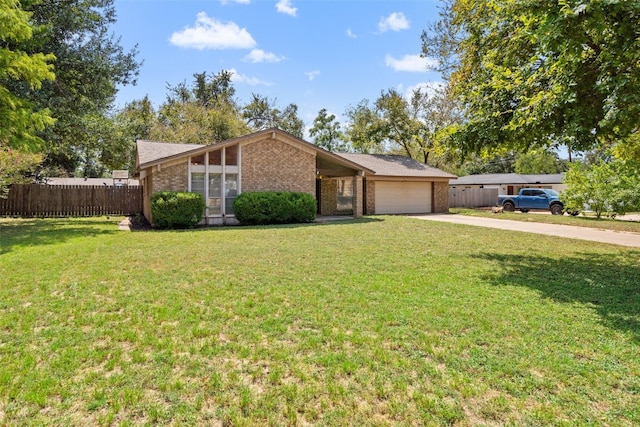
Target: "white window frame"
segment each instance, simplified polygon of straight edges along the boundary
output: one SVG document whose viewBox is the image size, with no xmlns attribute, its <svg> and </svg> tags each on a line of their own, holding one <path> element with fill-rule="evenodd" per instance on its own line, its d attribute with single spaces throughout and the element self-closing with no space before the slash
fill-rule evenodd
<svg viewBox="0 0 640 427">
<path fill-rule="evenodd" d="M 225 194 L 226 176 L 227 172 L 230 174 L 237 174 L 237 195 L 241 194 L 242 190 L 241 177 L 241 147 L 239 143 L 237 146 L 237 165 L 226 165 L 226 147 L 221 147 L 221 166 L 215 165 L 209 165 L 209 155 L 210 151 L 204 153 L 204 165 L 193 166 L 191 162 L 191 156 L 188 160 L 188 191 L 191 192 L 192 188 L 191 182 L 192 178 L 192 173 L 200 173 L 204 172 L 205 176 L 204 185 L 205 199 L 209 199 L 209 173 L 219 173 L 222 175 L 221 190 L 221 209 L 220 214 L 209 214 L 207 206 L 205 209 L 205 216 L 214 218 L 229 217 L 234 217 L 234 214 L 225 214 L 226 210 L 226 199 Z"/>
</svg>

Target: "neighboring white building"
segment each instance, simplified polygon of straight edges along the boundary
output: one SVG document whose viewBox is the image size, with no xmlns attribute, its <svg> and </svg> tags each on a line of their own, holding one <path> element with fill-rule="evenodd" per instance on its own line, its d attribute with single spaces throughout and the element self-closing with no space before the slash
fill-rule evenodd
<svg viewBox="0 0 640 427">
<path fill-rule="evenodd" d="M 553 189 L 559 192 L 563 191 L 568 187 L 564 183 L 564 173 L 558 174 L 547 174 L 525 175 L 511 173 L 509 174 L 483 174 L 463 176 L 449 181 L 449 188 L 490 189 L 497 189 L 499 195 L 513 195 L 518 193 L 521 188 L 544 188 Z"/>
</svg>

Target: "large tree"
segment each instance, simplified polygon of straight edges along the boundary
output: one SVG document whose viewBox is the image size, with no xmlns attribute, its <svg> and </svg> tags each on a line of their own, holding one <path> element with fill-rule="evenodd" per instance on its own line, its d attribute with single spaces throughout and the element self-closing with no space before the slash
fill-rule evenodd
<svg viewBox="0 0 640 427">
<path fill-rule="evenodd" d="M 49 108 L 57 123 L 40 134 L 47 146 L 45 163 L 53 168 L 58 167 L 72 174 L 79 164 L 82 154 L 87 152 L 83 138 L 87 128 L 79 125 L 98 116 L 107 117 L 119 85 L 134 84 L 140 66 L 136 59 L 136 49 L 126 52 L 109 29 L 116 19 L 113 0 L 21 0 L 22 7 L 32 14 L 32 22 L 38 27 L 28 51 L 32 54 L 54 54 L 56 58 L 55 66 L 56 82 L 46 82 L 39 88 L 20 86 L 21 94 L 39 108 Z"/>
<path fill-rule="evenodd" d="M 314 139 L 314 144 L 329 151 L 343 151 L 346 147 L 344 141 L 344 134 L 342 131 L 340 122 L 338 122 L 335 115 L 330 113 L 326 109 L 322 108 L 319 112 L 315 119 L 312 127 L 309 132 L 311 137 Z"/>
<path fill-rule="evenodd" d="M 36 134 L 55 122 L 47 109 L 39 109 L 28 99 L 24 97 L 21 88 L 29 90 L 37 90 L 42 86 L 42 82 L 55 79 L 51 63 L 55 59 L 54 55 L 39 53 L 31 54 L 27 52 L 32 39 L 34 28 L 30 22 L 30 14 L 21 9 L 19 2 L 15 0 L 0 0 L 0 177 L 0 198 L 6 194 L 8 184 L 20 182 L 23 174 L 31 173 L 41 159 L 39 155 L 30 153 L 40 148 L 42 141 Z"/>
<path fill-rule="evenodd" d="M 454 150 L 446 149 L 442 143 L 443 139 L 448 135 L 448 128 L 458 125 L 461 121 L 461 112 L 455 98 L 451 96 L 450 88 L 446 85 L 434 84 L 429 87 L 418 88 L 413 91 L 409 102 L 410 112 L 413 118 L 418 121 L 414 138 L 415 149 L 422 161 L 427 164 L 430 158 L 432 164 L 439 167 L 455 162 L 459 154 Z"/>
<path fill-rule="evenodd" d="M 147 95 L 141 100 L 135 100 L 128 103 L 121 109 L 117 111 L 114 118 L 119 127 L 126 128 L 130 138 L 133 143 L 139 139 L 149 139 L 151 130 L 156 120 L 156 112 Z"/>
<path fill-rule="evenodd" d="M 395 89 L 390 89 L 382 92 L 375 104 L 376 111 L 378 118 L 378 130 L 386 140 L 387 144 L 393 147 L 399 147 L 403 153 L 412 158 L 416 159 L 423 157 L 418 142 L 423 131 L 422 123 L 417 118 L 416 110 L 411 108 L 413 106 Z"/>
<path fill-rule="evenodd" d="M 245 120 L 253 130 L 262 130 L 270 128 L 278 128 L 302 139 L 304 132 L 304 122 L 298 116 L 298 106 L 294 103 L 287 105 L 282 111 L 278 108 L 276 99 L 270 100 L 268 97 L 253 93 L 250 103 L 242 107 L 242 115 Z"/>
<path fill-rule="evenodd" d="M 198 73 L 194 74 L 194 82 L 190 85 L 184 82 L 177 85 L 168 87 L 167 100 L 160 107 L 158 111 L 158 118 L 149 133 L 151 138 L 167 142 L 175 142 L 201 144 L 211 144 L 242 135 L 249 132 L 249 126 L 243 121 L 238 103 L 235 97 L 235 89 L 231 82 L 232 73 L 224 70 L 216 74 Z"/>
<path fill-rule="evenodd" d="M 418 88 L 413 91 L 408 99 L 396 89 L 384 90 L 372 106 L 366 99 L 353 107 L 348 108 L 346 114 L 349 120 L 346 133 L 355 151 L 367 153 L 386 152 L 398 152 L 425 163 L 430 163 L 439 166 L 454 160 L 455 152 L 444 150 L 440 141 L 449 126 L 459 122 L 459 110 L 454 99 L 450 97 L 446 86 L 434 85 L 430 87 Z"/>
<path fill-rule="evenodd" d="M 519 153 L 516 157 L 515 166 L 515 172 L 519 174 L 552 174 L 564 172 L 567 166 L 565 162 L 559 159 L 557 153 L 551 151 L 539 149 L 538 150 L 534 149 L 523 153 Z"/>
<path fill-rule="evenodd" d="M 521 150 L 536 146 L 542 148 L 564 144 L 574 151 L 580 151 L 608 143 L 634 132 L 640 123 L 640 4 L 634 1 L 556 0 L 524 1 L 517 0 L 483 1 L 447 0 L 439 20 L 423 33 L 423 55 L 439 59 L 439 68 L 461 101 L 465 111 L 465 124 L 452 132 L 452 140 L 466 152 L 498 148 Z"/>
<path fill-rule="evenodd" d="M 55 77 L 51 63 L 56 57 L 50 53 L 29 53 L 29 47 L 32 42 L 34 27 L 30 22 L 31 14 L 21 9 L 19 2 L 15 0 L 0 0 L 0 148 L 10 146 L 16 148 L 32 148 L 42 142 L 35 134 L 54 122 L 48 109 L 40 108 L 24 95 L 25 91 L 40 90 L 44 82 L 52 81 Z"/>
<path fill-rule="evenodd" d="M 351 145 L 356 152 L 368 154 L 384 152 L 384 136 L 379 125 L 379 119 L 374 109 L 370 104 L 369 100 L 364 99 L 354 106 L 348 107 L 345 114 L 348 119 L 346 127 L 345 137 L 350 141 Z"/>
</svg>

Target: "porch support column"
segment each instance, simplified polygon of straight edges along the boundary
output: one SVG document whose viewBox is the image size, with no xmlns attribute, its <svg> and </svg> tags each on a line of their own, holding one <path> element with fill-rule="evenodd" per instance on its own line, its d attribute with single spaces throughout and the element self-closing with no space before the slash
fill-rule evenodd
<svg viewBox="0 0 640 427">
<path fill-rule="evenodd" d="M 363 216 L 363 176 L 359 175 L 354 177 L 354 190 L 353 204 L 354 204 L 353 208 L 353 212 L 354 218 L 358 218 Z"/>
</svg>

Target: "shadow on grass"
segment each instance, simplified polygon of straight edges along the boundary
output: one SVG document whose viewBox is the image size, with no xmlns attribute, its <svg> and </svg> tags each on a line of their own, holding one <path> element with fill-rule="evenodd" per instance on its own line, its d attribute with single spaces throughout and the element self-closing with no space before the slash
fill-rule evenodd
<svg viewBox="0 0 640 427">
<path fill-rule="evenodd" d="M 0 222 L 0 255 L 19 247 L 25 247 L 43 245 L 58 244 L 79 237 L 90 237 L 118 233 L 118 227 L 113 221 L 107 220 L 72 218 L 62 218 L 60 219 L 38 219 L 7 221 Z"/>
<path fill-rule="evenodd" d="M 132 231 L 168 232 L 193 231 L 206 231 L 215 230 L 226 231 L 239 230 L 262 229 L 272 229 L 297 228 L 323 226 L 351 225 L 356 224 L 360 224 L 376 222 L 383 222 L 384 218 L 366 217 L 355 219 L 345 219 L 329 220 L 317 222 L 304 223 L 286 224 L 249 225 L 207 225 L 197 226 L 193 228 L 184 228 L 166 229 L 154 228 L 149 226 L 145 227 L 132 228 Z"/>
<path fill-rule="evenodd" d="M 593 306 L 605 326 L 632 334 L 636 340 L 640 340 L 640 262 L 640 251 L 630 251 L 620 255 L 612 255 L 585 253 L 577 256 L 558 259 L 544 256 L 496 254 L 480 254 L 475 257 L 499 263 L 502 267 L 499 272 L 489 277 L 490 282 L 496 285 L 511 285 L 524 286 L 539 291 L 543 296 L 559 302 L 577 302 Z"/>
</svg>

